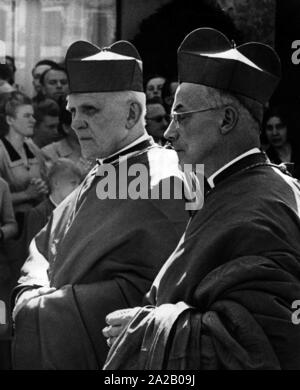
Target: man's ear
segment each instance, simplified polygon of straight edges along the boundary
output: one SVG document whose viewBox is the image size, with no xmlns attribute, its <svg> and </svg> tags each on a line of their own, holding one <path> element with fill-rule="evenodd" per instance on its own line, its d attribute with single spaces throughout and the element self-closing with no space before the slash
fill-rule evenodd
<svg viewBox="0 0 300 390">
<path fill-rule="evenodd" d="M 229 105 L 224 108 L 222 121 L 220 126 L 220 130 L 221 134 L 225 135 L 229 133 L 232 129 L 234 129 L 237 123 L 239 116 L 239 114 L 237 110 L 234 106 L 230 105 Z"/>
<path fill-rule="evenodd" d="M 126 120 L 126 129 L 130 129 L 134 127 L 139 120 L 141 116 L 142 112 L 142 108 L 140 104 L 138 102 L 134 101 L 129 101 L 128 103 L 129 107 Z"/>
<path fill-rule="evenodd" d="M 14 118 L 8 115 L 6 115 L 6 121 L 8 125 L 11 125 Z"/>
</svg>

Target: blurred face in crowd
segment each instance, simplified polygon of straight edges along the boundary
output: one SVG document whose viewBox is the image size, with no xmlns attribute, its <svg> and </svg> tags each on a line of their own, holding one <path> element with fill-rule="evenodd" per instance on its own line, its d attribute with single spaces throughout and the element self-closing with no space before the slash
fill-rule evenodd
<svg viewBox="0 0 300 390">
<path fill-rule="evenodd" d="M 171 82 L 170 84 L 169 95 L 164 97 L 164 103 L 169 107 L 171 107 L 173 104 L 175 96 L 176 91 L 179 84 L 178 82 Z"/>
<path fill-rule="evenodd" d="M 146 95 L 147 99 L 151 99 L 155 97 L 161 97 L 162 95 L 162 88 L 166 80 L 162 77 L 154 77 L 156 78 L 152 78 L 147 82 L 146 89 Z"/>
<path fill-rule="evenodd" d="M 42 141 L 38 143 L 41 147 L 46 145 L 57 140 L 60 136 L 58 130 L 59 121 L 59 117 L 55 116 L 45 115 L 42 120 L 37 125 L 35 131 L 35 133 L 38 138 L 38 139 Z"/>
<path fill-rule="evenodd" d="M 175 96 L 175 100 L 172 108 L 172 112 L 179 113 L 178 117 L 172 120 L 164 135 L 172 144 L 178 155 L 180 164 L 203 164 L 208 156 L 211 156 L 216 146 L 220 141 L 219 129 L 220 115 L 219 110 L 215 108 L 213 103 L 208 97 L 207 91 L 205 86 L 188 83 L 182 83 L 178 88 Z M 208 110 L 191 114 L 184 114 L 185 111 Z"/>
<path fill-rule="evenodd" d="M 172 82 L 171 81 L 170 88 L 171 95 L 174 99 L 176 91 L 178 86 L 179 86 L 179 83 L 176 81 Z"/>
<path fill-rule="evenodd" d="M 35 123 L 33 107 L 30 105 L 21 105 L 16 108 L 16 111 L 14 116 L 7 116 L 7 122 L 10 128 L 10 131 L 14 131 L 24 137 L 32 137 L 34 132 L 34 127 Z"/>
<path fill-rule="evenodd" d="M 65 72 L 60 70 L 50 69 L 46 74 L 44 80 L 44 85 L 42 86 L 42 90 L 46 97 L 52 98 L 53 99 L 57 101 L 61 96 L 66 96 L 68 93 L 68 83 L 67 76 Z"/>
<path fill-rule="evenodd" d="M 77 142 L 78 142 L 78 138 L 75 131 L 74 130 L 71 126 L 72 125 L 63 124 L 63 130 L 65 133 L 67 138 L 70 139 L 70 138 Z"/>
<path fill-rule="evenodd" d="M 163 138 L 163 135 L 168 125 L 167 117 L 165 109 L 161 104 L 157 103 L 153 104 L 147 104 L 146 123 L 146 129 L 147 131 L 156 141 Z"/>
<path fill-rule="evenodd" d="M 76 93 L 68 95 L 68 103 L 67 108 L 72 114 L 72 127 L 76 132 L 81 148 L 83 156 L 87 158 L 104 158 L 115 152 L 121 148 L 127 135 L 127 131 L 125 127 L 128 113 L 128 109 L 125 100 L 121 98 L 115 93 L 108 92 L 100 93 Z"/>
<path fill-rule="evenodd" d="M 62 173 L 53 178 L 53 182 L 52 186 L 54 191 L 58 194 L 60 199 L 62 200 L 66 198 L 70 193 L 74 191 L 76 187 L 80 184 L 81 180 L 79 176 L 72 172 L 62 172 Z"/>
<path fill-rule="evenodd" d="M 40 83 L 40 78 L 43 73 L 47 70 L 51 68 L 50 67 L 49 65 L 38 65 L 38 66 L 34 68 L 32 72 L 33 78 L 33 85 L 36 92 L 37 93 L 41 91 L 42 89 L 42 87 Z"/>
<path fill-rule="evenodd" d="M 6 58 L 6 63 L 10 70 L 12 76 L 14 79 L 15 68 L 14 63 L 11 58 L 7 57 Z"/>
<path fill-rule="evenodd" d="M 287 128 L 286 126 L 279 117 L 275 116 L 271 117 L 270 117 L 266 123 L 266 136 L 269 143 L 271 145 L 276 148 L 279 148 L 286 144 L 287 140 Z"/>
</svg>

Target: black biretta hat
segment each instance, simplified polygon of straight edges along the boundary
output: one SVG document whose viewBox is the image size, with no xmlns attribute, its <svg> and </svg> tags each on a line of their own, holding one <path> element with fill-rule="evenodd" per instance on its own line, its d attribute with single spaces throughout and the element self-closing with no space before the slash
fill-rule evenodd
<svg viewBox="0 0 300 390">
<path fill-rule="evenodd" d="M 279 58 L 275 51 L 269 46 L 261 43 L 251 42 L 235 47 L 227 38 L 223 33 L 211 28 L 200 28 L 191 32 L 183 41 L 178 50 L 178 63 L 179 83 L 183 82 L 200 84 L 242 95 L 255 100 L 263 104 L 268 101 L 275 89 L 281 77 L 281 67 Z"/>
<path fill-rule="evenodd" d="M 86 41 L 77 41 L 70 46 L 66 54 L 65 60 L 69 82 L 70 93 L 108 92 L 121 91 L 143 91 L 143 85 L 142 62 L 138 52 L 132 44 L 126 41 L 119 41 L 106 48 L 102 49 Z"/>
</svg>

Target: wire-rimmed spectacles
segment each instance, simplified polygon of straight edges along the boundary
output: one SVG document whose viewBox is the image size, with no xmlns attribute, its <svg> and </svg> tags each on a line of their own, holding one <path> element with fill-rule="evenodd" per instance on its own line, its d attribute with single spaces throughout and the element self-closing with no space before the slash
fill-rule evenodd
<svg viewBox="0 0 300 390">
<path fill-rule="evenodd" d="M 181 122 L 184 118 L 181 117 L 188 115 L 191 115 L 195 113 L 203 112 L 220 108 L 221 107 L 210 107 L 210 108 L 194 110 L 182 112 L 178 112 L 178 113 L 174 111 L 170 114 L 170 118 L 173 122 L 174 121 L 176 128 L 179 128 Z"/>
</svg>

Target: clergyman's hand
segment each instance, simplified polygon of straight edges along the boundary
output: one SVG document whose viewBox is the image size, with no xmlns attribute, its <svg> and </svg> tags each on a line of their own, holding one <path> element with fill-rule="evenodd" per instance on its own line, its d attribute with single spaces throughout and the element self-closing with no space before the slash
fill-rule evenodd
<svg viewBox="0 0 300 390">
<path fill-rule="evenodd" d="M 18 298 L 12 314 L 13 321 L 15 321 L 15 319 L 20 310 L 32 299 L 36 297 L 52 293 L 57 289 L 53 287 L 41 287 L 39 288 L 34 288 L 27 290 L 24 291 Z"/>
<path fill-rule="evenodd" d="M 117 338 L 130 321 L 133 318 L 140 308 L 139 306 L 134 308 L 124 309 L 115 311 L 111 313 L 106 316 L 106 320 L 107 326 L 102 331 L 103 335 L 107 338 L 107 343 L 110 348 L 113 345 Z"/>
</svg>

